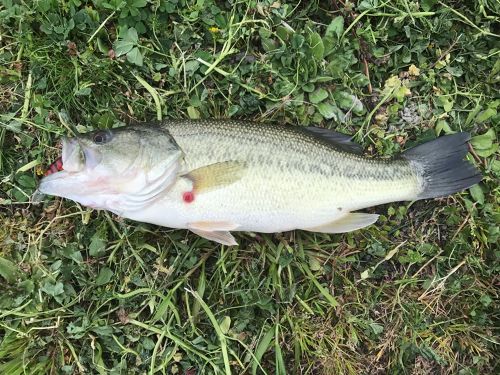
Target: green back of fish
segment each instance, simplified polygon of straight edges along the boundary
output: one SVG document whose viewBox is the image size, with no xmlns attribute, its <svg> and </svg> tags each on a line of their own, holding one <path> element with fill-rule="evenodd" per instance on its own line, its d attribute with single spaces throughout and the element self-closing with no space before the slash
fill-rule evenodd
<svg viewBox="0 0 500 375">
<path fill-rule="evenodd" d="M 299 205 L 322 202 L 331 207 L 338 202 L 352 210 L 390 201 L 411 199 L 415 196 L 418 182 L 414 172 L 406 159 L 375 159 L 345 151 L 343 146 L 308 131 L 301 127 L 289 125 L 267 124 L 229 120 L 176 120 L 163 123 L 185 153 L 186 170 L 191 170 L 211 164 L 234 160 L 246 162 L 247 169 L 247 178 L 242 182 L 251 186 L 254 180 L 256 185 L 247 187 L 255 197 L 259 197 L 259 185 L 272 185 L 281 194 L 279 206 L 290 206 L 295 199 Z M 269 195 L 269 188 L 264 191 Z"/>
<path fill-rule="evenodd" d="M 328 177 L 336 177 L 360 179 L 381 179 L 405 177 L 412 174 L 406 160 L 402 159 L 395 160 L 367 158 L 344 150 L 341 144 L 337 145 L 330 140 L 314 134 L 299 126 L 272 124 L 264 124 L 251 122 L 231 120 L 202 120 L 198 121 L 182 120 L 166 121 L 162 124 L 167 128 L 187 155 L 189 162 L 197 166 L 218 162 L 242 159 L 250 165 L 272 169 L 277 173 L 281 171 L 292 171 L 306 175 L 320 175 Z"/>
</svg>

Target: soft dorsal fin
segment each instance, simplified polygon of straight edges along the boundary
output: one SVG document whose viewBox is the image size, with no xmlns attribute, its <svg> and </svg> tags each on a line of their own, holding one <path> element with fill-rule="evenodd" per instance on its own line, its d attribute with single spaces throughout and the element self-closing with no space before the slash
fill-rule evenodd
<svg viewBox="0 0 500 375">
<path fill-rule="evenodd" d="M 335 146 L 347 152 L 358 154 L 362 154 L 363 150 L 362 146 L 358 144 L 353 141 L 351 136 L 328 129 L 324 128 L 314 127 L 306 127 L 304 131 L 311 133 L 315 136 L 331 143 Z"/>
<path fill-rule="evenodd" d="M 239 180 L 243 175 L 246 168 L 245 163 L 237 161 L 226 161 L 212 164 L 198 168 L 184 175 L 193 182 L 193 190 L 197 193 L 207 192 L 221 187 L 229 185 Z"/>
<path fill-rule="evenodd" d="M 377 221 L 379 215 L 375 214 L 363 213 L 348 213 L 347 215 L 337 220 L 318 226 L 311 228 L 302 228 L 305 230 L 314 232 L 329 233 L 339 233 L 350 232 L 359 229 L 363 228 L 372 224 Z"/>
</svg>

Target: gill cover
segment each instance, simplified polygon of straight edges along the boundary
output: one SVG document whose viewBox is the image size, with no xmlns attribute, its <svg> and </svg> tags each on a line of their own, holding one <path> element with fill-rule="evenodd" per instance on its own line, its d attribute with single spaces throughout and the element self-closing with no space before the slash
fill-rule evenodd
<svg viewBox="0 0 500 375">
<path fill-rule="evenodd" d="M 139 209 L 153 202 L 158 196 L 172 185 L 176 178 L 182 152 L 175 141 L 166 129 L 150 125 L 136 125 L 110 130 L 101 130 L 80 135 L 74 138 L 64 139 L 62 155 L 63 170 L 49 175 L 42 179 L 39 189 L 41 193 L 68 198 L 90 207 L 106 209 L 119 214 Z"/>
</svg>

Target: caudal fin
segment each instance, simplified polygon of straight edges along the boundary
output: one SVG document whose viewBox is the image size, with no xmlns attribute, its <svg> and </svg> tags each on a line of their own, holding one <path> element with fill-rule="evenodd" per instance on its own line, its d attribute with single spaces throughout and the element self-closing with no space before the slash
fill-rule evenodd
<svg viewBox="0 0 500 375">
<path fill-rule="evenodd" d="M 412 148 L 404 152 L 402 156 L 411 162 L 416 171 L 419 175 L 421 180 L 421 192 L 418 194 L 417 199 L 433 198 L 446 196 L 463 190 L 481 181 L 482 176 L 477 168 L 464 159 L 468 151 L 467 143 L 470 139 L 470 134 L 465 132 L 455 134 L 441 137 L 434 140 Z"/>
</svg>

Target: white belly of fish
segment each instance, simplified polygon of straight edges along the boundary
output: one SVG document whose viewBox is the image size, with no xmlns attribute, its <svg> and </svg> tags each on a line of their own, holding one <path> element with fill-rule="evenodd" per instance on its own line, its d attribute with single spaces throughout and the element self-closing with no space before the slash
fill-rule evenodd
<svg viewBox="0 0 500 375">
<path fill-rule="evenodd" d="M 236 183 L 194 196 L 194 200 L 190 202 L 183 201 L 183 194 L 191 189 L 187 186 L 176 186 L 165 196 L 154 203 L 140 210 L 122 213 L 123 216 L 131 219 L 174 228 L 189 228 L 191 223 L 202 222 L 230 222 L 236 231 L 253 231 L 266 233 L 284 231 L 315 226 L 332 220 L 343 215 L 344 211 L 335 206 L 339 201 L 332 199 L 326 185 L 326 181 L 303 182 L 299 185 L 276 185 L 267 179 L 252 176 L 243 178 Z"/>
<path fill-rule="evenodd" d="M 227 223 L 226 230 L 251 231 L 267 233 L 286 231 L 296 229 L 310 229 L 330 223 L 342 218 L 351 211 L 399 198 L 404 199 L 413 194 L 410 181 L 407 189 L 399 182 L 392 183 L 386 181 L 367 183 L 345 180 L 334 181 L 319 176 L 298 182 L 285 174 L 278 178 L 269 179 L 262 176 L 245 176 L 236 183 L 194 196 L 194 201 L 188 202 L 183 201 L 183 194 L 191 190 L 191 186 L 180 183 L 176 184 L 165 196 L 140 210 L 122 213 L 122 216 L 135 220 L 168 227 L 189 229 L 193 223 L 204 222 Z M 370 197 L 368 202 L 366 197 Z"/>
</svg>

